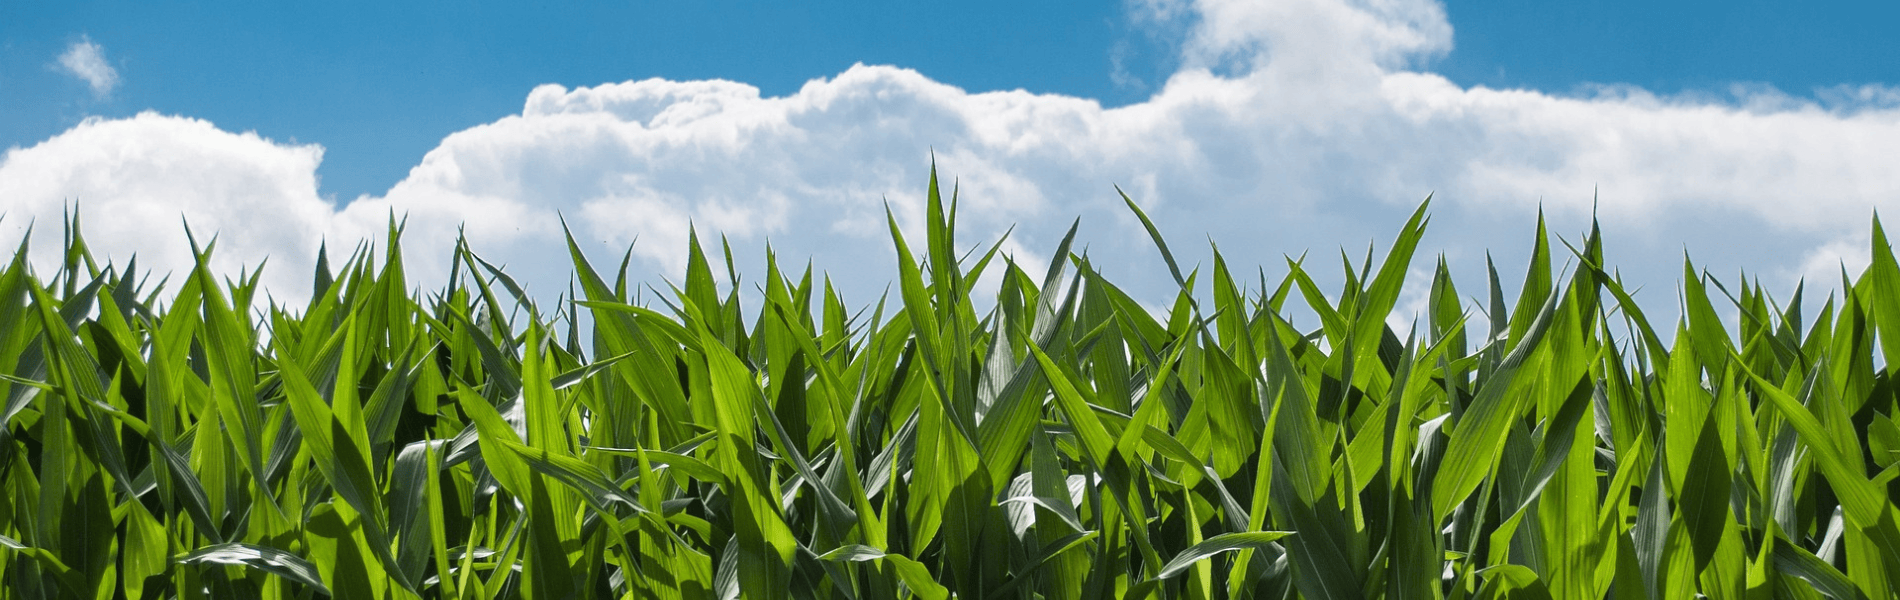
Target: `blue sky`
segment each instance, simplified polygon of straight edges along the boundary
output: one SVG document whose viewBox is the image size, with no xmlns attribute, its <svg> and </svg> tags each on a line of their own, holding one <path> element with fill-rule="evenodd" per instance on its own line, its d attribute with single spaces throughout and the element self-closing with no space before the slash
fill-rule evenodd
<svg viewBox="0 0 1900 600">
<path fill-rule="evenodd" d="M 293 5 L 247 2 L 8 2 L 0 3 L 0 113 L 0 147 L 33 145 L 92 115 L 127 116 L 146 109 L 207 119 L 226 129 L 321 144 L 328 149 L 320 171 L 324 191 L 342 200 L 384 192 L 447 134 L 519 111 L 524 93 L 541 83 L 581 86 L 646 78 L 735 80 L 779 96 L 857 63 L 898 65 L 971 91 L 1015 89 L 1078 96 L 1116 107 L 1143 100 L 1177 67 L 1182 26 L 1141 20 L 1122 2 L 746 2 L 727 0 L 680 2 L 576 2 L 548 8 L 508 2 L 342 2 Z M 1736 82 L 1768 84 L 1796 96 L 1840 84 L 1900 82 L 1899 3 L 1849 0 L 1593 0 L 1553 3 L 1453 0 L 1444 4 L 1457 33 L 1454 50 L 1423 65 L 1462 84 L 1529 88 L 1565 94 L 1586 83 L 1628 83 L 1661 93 L 1724 93 Z M 107 98 L 91 97 L 82 83 L 48 66 L 81 36 L 101 45 L 123 79 Z"/>
<path fill-rule="evenodd" d="M 1133 26 L 1118 3 L 924 2 L 717 2 L 577 2 L 551 8 L 504 2 L 344 2 L 286 7 L 270 3 L 198 2 L 182 8 L 130 2 L 7 3 L 0 17 L 5 56 L 0 67 L 0 110 L 14 116 L 0 123 L 0 146 L 32 145 L 90 115 L 124 116 L 146 109 L 203 117 L 231 130 L 256 130 L 269 137 L 321 143 L 328 149 L 322 169 L 325 189 L 343 199 L 385 191 L 446 134 L 519 111 L 524 94 L 538 84 L 587 85 L 648 78 L 736 80 L 757 86 L 767 95 L 789 94 L 808 80 L 835 75 L 855 63 L 901 65 L 971 90 L 1024 89 L 1096 98 L 1114 106 L 1141 99 L 1165 76 L 1172 57 L 1151 38 L 1160 30 Z M 81 35 L 104 47 L 125 79 L 107 100 L 87 96 L 83 84 L 47 67 Z M 1111 78 L 1117 51 L 1127 57 L 1128 85 L 1117 85 Z"/>
<path fill-rule="evenodd" d="M 1733 82 L 1767 83 L 1793 95 L 1838 85 L 1900 81 L 1900 63 L 1889 58 L 1900 52 L 1900 37 L 1892 36 L 1892 25 L 1900 20 L 1900 4 L 1865 0 L 1700 0 L 1533 2 L 1494 0 L 1457 0 L 1447 3 L 1449 17 L 1457 31 L 1457 47 L 1437 68 L 1461 83 L 1562 92 L 1584 82 L 1631 84 L 1662 93 L 1697 91 L 1723 92 Z"/>
<path fill-rule="evenodd" d="M 541 289 L 564 289 L 560 249 L 546 243 L 566 215 L 602 257 L 631 244 L 650 274 L 676 271 L 686 224 L 727 234 L 740 250 L 773 243 L 782 254 L 814 257 L 822 268 L 891 254 L 881 226 L 885 201 L 912 228 L 931 156 L 972 202 L 965 240 L 989 240 L 1019 224 L 1006 248 L 1033 265 L 1078 214 L 1095 257 L 1156 300 L 1168 285 L 1111 186 L 1125 188 L 1183 243 L 1209 238 L 1273 272 L 1281 255 L 1385 241 L 1420 199 L 1435 193 L 1434 232 L 1424 251 L 1445 254 L 1467 282 L 1490 250 L 1513 272 L 1540 207 L 1558 232 L 1578 232 L 1600 213 L 1633 279 L 1672 289 L 1684 250 L 1720 274 L 1746 268 L 1779 289 L 1866 261 L 1866 214 L 1900 204 L 1900 176 L 1889 175 L 1900 137 L 1900 39 L 1885 28 L 1900 19 L 1896 3 L 1780 0 L 1527 3 L 1486 0 L 1138 0 L 1099 2 L 577 2 L 548 7 L 468 2 L 270 4 L 266 3 L 0 2 L 0 148 L 0 242 L 79 199 L 102 249 L 159 266 L 179 264 L 179 235 L 152 225 L 184 218 L 224 233 L 231 262 L 269 257 L 282 282 L 303 282 L 316 244 L 374 237 L 391 211 L 411 217 L 411 241 L 438 246 L 460 227 L 501 260 L 545 268 Z M 844 285 L 874 295 L 883 272 Z"/>
</svg>

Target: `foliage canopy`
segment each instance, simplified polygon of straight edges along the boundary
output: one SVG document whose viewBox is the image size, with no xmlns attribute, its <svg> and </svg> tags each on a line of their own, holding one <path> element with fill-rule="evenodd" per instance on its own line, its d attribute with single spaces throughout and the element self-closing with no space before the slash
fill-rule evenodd
<svg viewBox="0 0 1900 600">
<path fill-rule="evenodd" d="M 1481 312 L 1467 312 L 1441 258 L 1420 323 L 1404 333 L 1387 325 L 1428 219 L 1421 205 L 1378 265 L 1346 263 L 1346 285 L 1330 301 L 1297 260 L 1285 280 L 1250 291 L 1216 251 L 1207 304 L 1189 294 L 1200 272 L 1182 273 L 1155 227 L 1131 201 L 1183 291 L 1163 315 L 1142 308 L 1062 242 L 1046 273 L 1028 273 L 991 246 L 979 256 L 955 254 L 955 201 L 943 202 L 932 174 L 924 244 L 914 250 L 892 221 L 897 294 L 853 311 L 827 283 L 768 264 L 757 307 L 742 307 L 737 275 L 718 281 L 695 237 L 685 283 L 643 306 L 630 295 L 626 260 L 607 278 L 570 242 L 578 292 L 545 312 L 506 274 L 459 245 L 450 284 L 425 298 L 410 294 L 393 225 L 387 254 L 358 251 L 335 271 L 321 254 L 308 305 L 258 310 L 256 275 L 221 282 L 206 266 L 159 285 L 93 258 L 76 223 L 68 224 L 65 265 L 49 278 L 32 273 L 23 245 L 0 275 L 0 573 L 6 598 L 1050 598 L 1836 598 L 1894 598 L 1900 565 L 1900 409 L 1892 383 L 1900 342 L 1900 269 L 1876 219 L 1872 265 L 1807 319 L 1799 290 L 1783 305 L 1746 281 L 1732 293 L 1685 261 L 1680 321 L 1658 331 L 1603 263 L 1598 231 L 1563 249 L 1577 268 L 1558 276 L 1542 222 L 1519 296 L 1509 304 L 1492 267 Z M 1304 332 L 1282 317 L 1290 302 L 1304 303 L 1322 325 Z M 1003 283 L 980 315 L 971 289 L 986 272 Z"/>
</svg>

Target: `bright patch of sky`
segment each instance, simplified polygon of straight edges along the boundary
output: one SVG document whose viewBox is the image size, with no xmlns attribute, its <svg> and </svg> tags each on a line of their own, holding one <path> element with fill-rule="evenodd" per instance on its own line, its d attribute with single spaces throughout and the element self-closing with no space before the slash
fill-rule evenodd
<svg viewBox="0 0 1900 600">
<path fill-rule="evenodd" d="M 1455 0 L 1446 3 L 1448 18 L 1456 29 L 1456 49 L 1431 68 L 1462 84 L 1528 88 L 1562 93 L 1587 83 L 1634 85 L 1660 94 L 1703 93 L 1726 95 L 1733 84 L 1767 85 L 1800 97 L 1844 85 L 1900 82 L 1900 36 L 1892 35 L 1894 23 L 1900 22 L 1900 3 L 1871 0 L 1580 0 L 1568 2 L 1514 2 L 1506 0 Z"/>
<path fill-rule="evenodd" d="M 1187 262 L 1207 265 L 1206 234 L 1244 271 L 1285 272 L 1280 255 L 1314 251 L 1313 271 L 1337 273 L 1333 249 L 1386 243 L 1420 199 L 1436 194 L 1421 269 L 1442 252 L 1467 286 L 1480 284 L 1487 249 L 1514 280 L 1540 206 L 1551 215 L 1553 233 L 1574 240 L 1594 211 L 1604 218 L 1611 258 L 1667 306 L 1684 249 L 1724 278 L 1746 267 L 1776 293 L 1866 260 L 1868 214 L 1900 205 L 1900 87 L 1900 39 L 1881 28 L 1900 13 L 1891 3 L 1822 1 L 1508 3 L 1496 0 L 1134 0 L 1090 3 L 590 3 L 552 7 L 466 2 L 164 5 L 110 2 L 0 5 L 0 173 L 0 242 L 16 238 L 29 219 L 55 223 L 68 200 L 82 200 L 96 248 L 161 268 L 182 265 L 178 215 L 221 235 L 227 265 L 272 257 L 265 281 L 300 288 L 320 242 L 344 245 L 378 234 L 390 212 L 407 215 L 419 275 L 464 224 L 478 252 L 531 269 L 537 290 L 566 289 L 558 218 L 565 214 L 598 262 L 611 261 L 632 242 L 643 273 L 674 276 L 682 265 L 686 224 L 729 236 L 747 268 L 767 241 L 800 264 L 807 255 L 867 302 L 886 284 L 891 248 L 882 224 L 887 199 L 904 228 L 916 230 L 931 156 L 964 193 L 964 242 L 991 241 L 1018 224 L 1005 249 L 1030 266 L 1043 261 L 1073 217 L 1084 218 L 1082 239 L 1110 276 L 1150 300 L 1166 301 L 1167 274 L 1111 186 L 1118 185 L 1151 211 Z"/>
<path fill-rule="evenodd" d="M 352 2 L 283 4 L 215 1 L 179 5 L 130 2 L 0 3 L 0 114 L 0 146 L 28 146 L 69 128 L 88 115 L 125 117 L 147 109 L 210 120 L 224 129 L 324 145 L 323 192 L 344 201 L 386 191 L 447 134 L 518 112 L 528 90 L 547 82 L 576 87 L 656 77 L 676 80 L 725 79 L 757 86 L 767 97 L 791 93 L 811 79 L 834 76 L 856 63 L 898 65 L 972 91 L 1016 89 L 1081 96 L 1117 106 L 1144 99 L 1170 74 L 1175 55 L 1163 29 L 1133 23 L 1117 2 L 765 2 L 711 0 L 554 3 L 545 6 L 510 2 Z M 110 101 L 72 93 L 86 84 L 46 65 L 88 41 L 110 50 L 109 65 L 124 65 L 130 86 Z"/>
<path fill-rule="evenodd" d="M 525 91 L 544 83 L 580 86 L 657 77 L 676 80 L 725 79 L 753 85 L 769 97 L 793 92 L 808 80 L 833 76 L 855 63 L 897 65 L 972 92 L 1018 89 L 1090 98 L 1112 107 L 1146 100 L 1177 67 L 1182 24 L 1145 18 L 1150 0 L 1075 2 L 753 2 L 710 0 L 691 2 L 596 2 L 530 6 L 507 2 L 164 3 L 112 2 L 0 3 L 0 114 L 0 146 L 31 146 L 93 115 L 124 117 L 146 109 L 210 120 L 224 129 L 324 145 L 322 191 L 343 201 L 386 191 L 447 134 L 518 112 Z M 1461 84 L 1567 93 L 1587 84 L 1627 83 L 1663 94 L 1694 92 L 1727 95 L 1732 83 L 1765 84 L 1801 97 L 1835 86 L 1900 81 L 1900 40 L 1889 27 L 1900 20 L 1900 3 L 1857 0 L 1590 0 L 1554 3 L 1454 0 L 1445 6 L 1456 33 L 1455 48 L 1424 65 Z M 88 98 L 60 77 L 69 59 L 89 61 L 78 81 L 96 93 Z M 128 65 L 133 84 L 121 97 L 101 98 L 117 81 L 114 64 Z M 108 62 L 92 37 L 112 46 Z"/>
</svg>

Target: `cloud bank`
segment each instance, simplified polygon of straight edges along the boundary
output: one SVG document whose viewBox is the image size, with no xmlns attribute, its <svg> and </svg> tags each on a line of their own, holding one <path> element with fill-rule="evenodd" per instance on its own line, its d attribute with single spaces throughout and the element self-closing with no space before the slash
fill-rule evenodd
<svg viewBox="0 0 1900 600">
<path fill-rule="evenodd" d="M 186 265 L 179 215 L 197 230 L 220 230 L 222 259 L 252 264 L 269 255 L 272 289 L 302 291 L 318 244 L 345 245 L 380 234 L 391 214 L 405 215 L 412 272 L 439 278 L 458 229 L 484 254 L 548 297 L 567 288 L 566 254 L 559 236 L 563 216 L 595 261 L 610 264 L 632 243 L 637 275 L 654 284 L 682 273 L 689 224 L 713 245 L 726 235 L 745 272 L 757 276 L 767 241 L 788 262 L 810 257 L 858 303 L 873 302 L 894 271 L 883 210 L 920 235 L 923 193 L 932 157 L 961 200 L 960 238 L 966 246 L 993 241 L 1014 224 L 1006 249 L 1022 262 L 1040 266 L 1074 217 L 1083 218 L 1082 244 L 1108 276 L 1146 300 L 1166 301 L 1172 281 L 1115 190 L 1117 184 L 1154 216 L 1184 262 L 1206 261 L 1205 234 L 1238 269 L 1284 272 L 1282 255 L 1314 251 L 1309 268 L 1323 275 L 1339 272 L 1331 252 L 1343 245 L 1358 263 L 1368 242 L 1384 244 L 1427 193 L 1435 197 L 1424 253 L 1444 253 L 1467 286 L 1481 284 L 1485 251 L 1494 252 L 1507 281 L 1520 275 L 1538 210 L 1548 213 L 1553 233 L 1575 240 L 1595 213 L 1603 220 L 1610 259 L 1667 312 L 1684 251 L 1728 281 L 1744 266 L 1782 297 L 1798 278 L 1836 280 L 1841 263 L 1864 264 L 1870 212 L 1900 204 L 1900 110 L 1895 89 L 1879 86 L 1823 91 L 1814 100 L 1743 85 L 1723 97 L 1661 97 L 1633 87 L 1604 86 L 1578 96 L 1460 86 L 1420 67 L 1452 49 L 1452 27 L 1436 0 L 1150 0 L 1132 5 L 1139 15 L 1188 27 L 1181 68 L 1145 102 L 1109 109 L 1087 99 L 1012 91 L 972 93 L 897 67 L 860 65 L 777 98 L 739 82 L 644 80 L 576 88 L 545 85 L 530 91 L 520 114 L 451 134 L 385 194 L 338 202 L 321 196 L 314 174 L 322 149 L 220 130 L 205 121 L 148 113 L 127 119 L 90 121 L 33 147 L 9 150 L 0 166 L 0 193 L 9 214 L 0 234 L 16 239 L 27 218 L 56 224 L 63 202 L 79 201 L 95 248 L 161 268 Z"/>
<path fill-rule="evenodd" d="M 85 82 L 97 98 L 109 96 L 119 83 L 119 76 L 116 70 L 106 61 L 103 47 L 93 42 L 88 38 L 83 37 L 80 41 L 73 43 L 57 60 L 58 69 Z"/>
</svg>

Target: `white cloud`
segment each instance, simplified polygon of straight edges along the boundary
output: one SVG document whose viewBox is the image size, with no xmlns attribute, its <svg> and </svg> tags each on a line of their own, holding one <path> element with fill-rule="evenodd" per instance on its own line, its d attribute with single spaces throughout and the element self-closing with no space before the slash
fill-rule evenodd
<svg viewBox="0 0 1900 600">
<path fill-rule="evenodd" d="M 109 95 L 119 83 L 119 74 L 106 60 L 103 47 L 82 36 L 81 40 L 70 45 L 67 50 L 58 57 L 58 68 L 64 72 L 80 79 L 88 85 L 96 97 L 103 98 Z"/>
<path fill-rule="evenodd" d="M 923 188 L 931 155 L 960 191 L 961 241 L 987 244 L 1015 223 L 1011 251 L 1048 253 L 1076 215 L 1085 219 L 1079 244 L 1112 279 L 1146 301 L 1166 303 L 1172 279 L 1110 185 L 1118 184 L 1154 215 L 1187 267 L 1205 259 L 1203 233 L 1219 241 L 1229 263 L 1244 275 L 1258 264 L 1277 274 L 1281 254 L 1315 250 L 1307 270 L 1323 276 L 1336 273 L 1331 249 L 1388 241 L 1420 199 L 1435 191 L 1434 219 L 1416 267 L 1445 252 L 1465 295 L 1482 294 L 1484 252 L 1492 249 L 1508 283 L 1520 275 L 1538 205 L 1550 214 L 1552 233 L 1575 241 L 1593 210 L 1603 218 L 1610 262 L 1650 289 L 1643 297 L 1668 307 L 1684 248 L 1717 274 L 1748 270 L 1792 279 L 1851 251 L 1872 208 L 1900 205 L 1900 103 L 1894 90 L 1876 85 L 1822 91 L 1816 101 L 1744 86 L 1723 97 L 1660 97 L 1632 87 L 1603 87 L 1583 97 L 1459 86 L 1416 65 L 1453 47 L 1442 4 L 1428 0 L 1283 0 L 1275 2 L 1146 0 L 1133 6 L 1149 19 L 1189 21 L 1182 68 L 1145 102 L 1108 110 L 1090 100 L 1017 91 L 970 93 L 898 67 L 858 66 L 779 98 L 738 82 L 646 80 L 570 89 L 548 84 L 529 93 L 522 113 L 450 135 L 386 195 L 359 198 L 339 210 L 319 199 L 312 174 L 321 150 L 221 132 L 201 121 L 145 114 L 125 121 L 92 121 L 36 147 L 10 152 L 0 171 L 0 197 L 50 223 L 63 199 L 81 197 L 94 230 L 117 218 L 126 221 L 117 251 L 182 245 L 167 215 L 156 233 L 143 235 L 106 203 L 124 202 L 148 213 L 182 213 L 254 245 L 224 248 L 251 261 L 269 252 L 275 273 L 302 282 L 316 239 L 348 240 L 380 229 L 391 212 L 408 215 L 412 270 L 439 278 L 452 237 L 463 224 L 476 249 L 549 296 L 566 285 L 558 215 L 564 215 L 589 253 L 605 263 L 634 239 L 642 277 L 679 279 L 688 224 L 697 227 L 715 257 L 721 232 L 754 278 L 768 239 L 787 263 L 810 255 L 860 303 L 874 299 L 893 273 L 883 211 L 888 202 L 915 249 L 921 248 Z M 232 229 L 259 222 L 274 228 L 254 234 Z"/>
<path fill-rule="evenodd" d="M 9 149 L 0 161 L 0 194 L 7 217 L 0 225 L 4 238 L 16 241 L 30 224 L 35 229 L 32 257 L 43 271 L 58 264 L 61 216 L 69 205 L 80 208 L 83 232 L 94 251 L 124 261 L 136 253 L 141 265 L 182 272 L 194 261 L 184 231 L 186 220 L 202 245 L 217 235 L 213 265 L 230 274 L 242 266 L 254 267 L 268 258 L 266 281 L 273 294 L 306 297 L 310 270 L 325 231 L 332 229 L 333 206 L 318 197 L 315 170 L 323 155 L 319 146 L 278 144 L 251 133 L 232 134 L 208 122 L 147 112 L 125 119 L 91 119 L 34 147 Z"/>
<path fill-rule="evenodd" d="M 1850 277 L 1859 277 L 1871 263 L 1871 235 L 1866 232 L 1859 232 L 1828 242 L 1807 252 L 1797 268 L 1791 273 L 1783 273 L 1784 277 L 1796 278 L 1810 287 L 1826 289 L 1837 289 L 1843 273 Z"/>
</svg>

